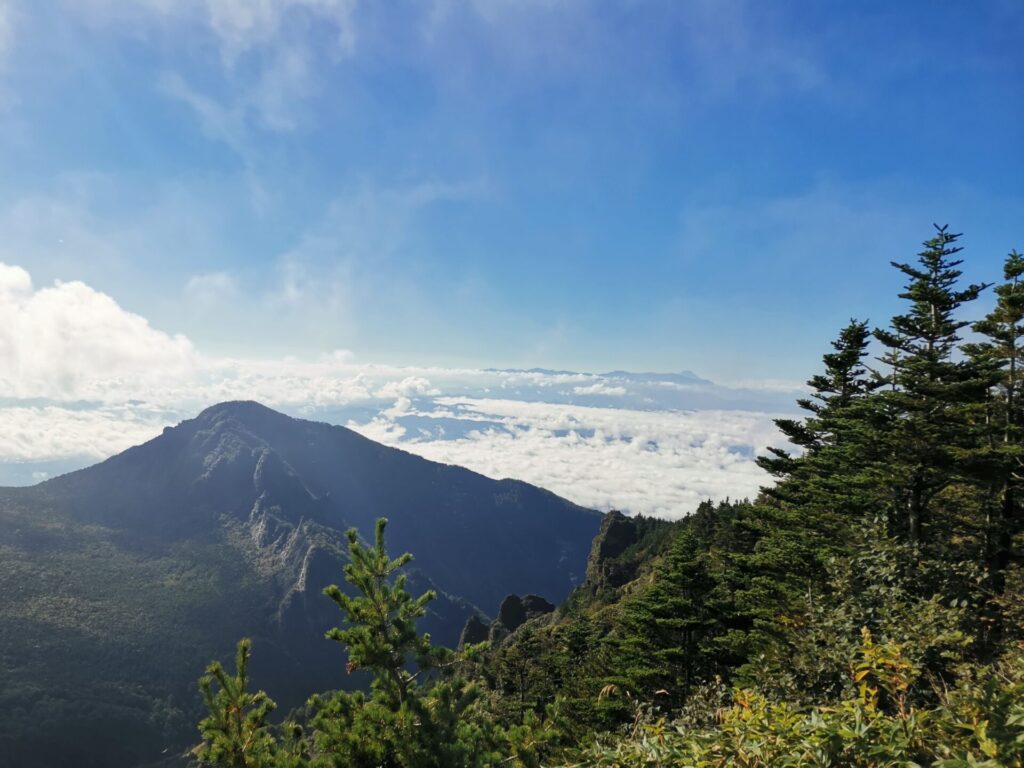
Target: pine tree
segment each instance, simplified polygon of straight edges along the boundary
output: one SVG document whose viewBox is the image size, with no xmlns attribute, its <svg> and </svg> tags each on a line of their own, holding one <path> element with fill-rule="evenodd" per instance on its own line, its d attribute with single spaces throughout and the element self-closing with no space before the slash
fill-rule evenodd
<svg viewBox="0 0 1024 768">
<path fill-rule="evenodd" d="M 263 690 L 252 694 L 248 689 L 248 664 L 251 653 L 251 640 L 243 639 L 238 643 L 235 663 L 236 673 L 229 676 L 218 661 L 211 663 L 199 684 L 202 696 L 209 713 L 200 723 L 199 728 L 204 742 L 193 752 L 201 764 L 218 768 L 269 768 L 275 764 L 276 743 L 270 731 L 267 719 L 276 706 Z"/>
<path fill-rule="evenodd" d="M 970 432 L 966 425 L 971 405 L 985 400 L 987 381 L 975 361 L 955 359 L 960 330 L 969 323 L 956 317 L 962 305 L 975 299 L 987 285 L 972 285 L 958 289 L 961 260 L 952 258 L 963 249 L 955 244 L 960 236 L 937 226 L 935 237 L 925 242 L 917 266 L 893 262 L 893 266 L 909 278 L 906 288 L 899 296 L 911 304 L 905 313 L 892 318 L 890 329 L 875 329 L 874 336 L 888 349 L 882 359 L 891 370 L 882 381 L 893 387 L 880 393 L 879 413 L 885 421 L 884 441 L 888 454 L 876 466 L 880 481 L 888 490 L 890 519 L 896 534 L 915 546 L 923 542 L 929 528 L 932 500 L 958 477 L 957 450 L 970 447 Z"/>
<path fill-rule="evenodd" d="M 384 535 L 387 519 L 377 520 L 374 546 L 362 547 L 356 529 L 348 530 L 350 561 L 344 568 L 346 580 L 358 590 L 355 596 L 348 595 L 335 584 L 323 590 L 344 612 L 348 627 L 328 630 L 327 638 L 343 644 L 348 650 L 348 670 L 366 669 L 374 673 L 374 686 L 388 701 L 400 706 L 407 701 L 417 678 L 439 664 L 450 659 L 450 651 L 432 646 L 429 635 L 417 633 L 416 623 L 426 612 L 426 606 L 437 597 L 432 589 L 415 599 L 405 588 L 406 575 L 398 572 L 413 558 L 409 552 L 393 559 L 386 552 Z M 406 667 L 411 663 L 415 664 L 415 672 Z"/>
<path fill-rule="evenodd" d="M 227 675 L 218 663 L 211 664 L 200 684 L 210 714 L 200 725 L 204 741 L 194 752 L 202 765 L 220 768 L 484 768 L 490 766 L 539 767 L 541 760 L 564 742 L 563 722 L 555 700 L 541 712 L 527 711 L 515 727 L 503 728 L 484 706 L 481 688 L 459 674 L 478 648 L 459 653 L 433 646 L 428 635 L 417 633 L 416 624 L 435 594 L 430 590 L 416 599 L 408 592 L 402 568 L 412 559 L 408 553 L 391 559 L 384 544 L 385 518 L 377 521 L 374 545 L 364 547 L 354 529 L 348 532 L 350 561 L 343 571 L 355 594 L 346 594 L 336 584 L 325 589 L 325 594 L 336 602 L 345 614 L 346 625 L 327 632 L 327 637 L 346 646 L 349 672 L 364 668 L 374 674 L 369 695 L 361 691 L 314 695 L 306 705 L 307 729 L 291 722 L 274 729 L 266 721 L 274 706 L 264 692 L 248 693 L 249 640 L 240 642 L 234 677 Z"/>
<path fill-rule="evenodd" d="M 418 633 L 416 623 L 436 594 L 431 590 L 415 599 L 406 589 L 406 575 L 399 572 L 413 557 L 407 553 L 392 559 L 386 551 L 384 533 L 387 521 L 383 517 L 377 521 L 374 544 L 364 548 L 355 529 L 348 531 L 350 560 L 344 570 L 346 579 L 357 591 L 352 597 L 333 584 L 323 591 L 339 605 L 346 617 L 346 627 L 332 629 L 325 635 L 347 647 L 349 672 L 364 668 L 374 674 L 370 695 L 343 692 L 313 701 L 316 749 L 325 755 L 325 763 L 340 768 L 375 765 L 421 768 L 485 765 L 493 755 L 495 732 L 490 723 L 474 714 L 474 706 L 480 698 L 480 689 L 456 676 L 438 680 L 435 673 L 454 667 L 457 658 L 451 650 L 433 646 L 428 635 Z"/>
</svg>

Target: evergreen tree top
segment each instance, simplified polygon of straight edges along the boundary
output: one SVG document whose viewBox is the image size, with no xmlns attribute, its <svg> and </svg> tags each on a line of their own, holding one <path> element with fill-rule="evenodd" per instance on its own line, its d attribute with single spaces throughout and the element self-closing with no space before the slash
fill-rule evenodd
<svg viewBox="0 0 1024 768">
<path fill-rule="evenodd" d="M 910 279 L 900 297 L 910 302 L 910 310 L 891 319 L 891 330 L 877 329 L 873 335 L 892 350 L 928 363 L 936 363 L 948 358 L 960 339 L 957 332 L 970 323 L 955 318 L 956 311 L 962 304 L 976 299 L 989 284 L 971 284 L 961 289 L 956 288 L 962 273 L 958 268 L 962 261 L 953 257 L 964 249 L 956 244 L 962 234 L 949 232 L 947 226 L 935 225 L 936 235 L 923 243 L 925 249 L 918 254 L 918 267 L 895 261 L 891 264 Z M 909 363 L 906 359 L 899 361 L 891 354 L 884 359 L 891 364 L 901 362 L 904 367 Z"/>
</svg>

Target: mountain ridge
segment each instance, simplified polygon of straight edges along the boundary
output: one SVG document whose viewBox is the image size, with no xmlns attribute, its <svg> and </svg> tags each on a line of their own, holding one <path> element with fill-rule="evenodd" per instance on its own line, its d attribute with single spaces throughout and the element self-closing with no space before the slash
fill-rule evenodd
<svg viewBox="0 0 1024 768">
<path fill-rule="evenodd" d="M 343 653 L 322 634 L 342 620 L 335 606 L 320 594 L 326 584 L 343 582 L 342 568 L 347 559 L 344 531 L 352 526 L 366 536 L 378 516 L 388 516 L 391 551 L 414 551 L 409 581 L 414 590 L 439 592 L 424 625 L 438 641 L 453 646 L 465 621 L 510 592 L 539 593 L 560 601 L 582 577 L 590 544 L 601 516 L 520 480 L 493 480 L 463 468 L 436 463 L 374 442 L 345 428 L 292 418 L 249 400 L 216 404 L 149 441 L 92 466 L 29 487 L 0 489 L 0 594 L 0 655 L 13 661 L 0 670 L 0 748 L 29 765 L 89 764 L 84 756 L 103 756 L 100 765 L 134 765 L 189 738 L 196 705 L 195 680 L 208 660 L 229 656 L 239 636 L 252 636 L 259 651 L 253 673 L 256 684 L 277 690 L 282 705 L 294 706 L 315 690 L 361 684 L 345 675 Z M 47 726 L 73 734 L 78 752 L 63 751 L 44 737 Z M 113 732 L 121 733 L 116 749 L 110 741 Z M 113 710 L 110 701 L 131 702 Z M 177 637 L 168 652 L 166 637 Z"/>
</svg>

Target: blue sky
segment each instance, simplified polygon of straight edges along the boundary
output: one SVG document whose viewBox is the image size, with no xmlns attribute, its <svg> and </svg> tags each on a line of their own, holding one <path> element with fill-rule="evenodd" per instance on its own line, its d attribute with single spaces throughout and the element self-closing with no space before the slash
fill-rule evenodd
<svg viewBox="0 0 1024 768">
<path fill-rule="evenodd" d="M 787 413 L 838 328 L 854 315 L 881 325 L 899 308 L 900 279 L 888 261 L 911 260 L 935 221 L 964 232 L 969 279 L 996 280 L 1006 251 L 1024 247 L 1024 52 L 1024 11 L 1019 2 L 828 2 L 560 0 L 0 0 L 0 485 L 30 483 L 109 456 L 222 399 L 257 399 L 288 413 L 350 426 L 375 439 L 498 477 L 520 477 L 592 506 L 678 517 L 702 499 L 751 494 L 767 481 L 753 457 L 781 441 L 771 417 Z M 694 371 L 674 377 L 487 370 L 538 367 L 576 371 Z"/>
<path fill-rule="evenodd" d="M 27 268 L 37 285 L 75 278 L 109 294 L 165 332 L 186 334 L 203 351 L 241 355 L 314 354 L 340 347 L 365 360 L 402 364 L 551 366 L 579 369 L 692 370 L 722 380 L 805 379 L 837 327 L 852 314 L 882 322 L 895 308 L 899 280 L 886 262 L 911 257 L 935 220 L 965 232 L 970 275 L 993 278 L 1005 251 L 1024 246 L 1021 127 L 1024 116 L 1024 12 L 1016 2 L 935 3 L 453 1 L 372 3 L 355 0 L 42 0 L 0 0 L 4 20 L 0 173 L 0 260 Z"/>
<path fill-rule="evenodd" d="M 675 370 L 687 367 L 720 378 L 803 378 L 836 327 L 851 313 L 884 320 L 898 284 L 886 261 L 910 257 L 934 219 L 966 231 L 971 273 L 991 276 L 1005 250 L 1022 243 L 1023 14 L 1016 3 L 466 2 L 404 3 L 242 0 L 28 3 L 7 0 L 0 196 L 11 237 L 2 258 L 29 269 L 36 281 L 82 279 L 169 332 L 183 332 L 204 348 L 246 355 L 345 348 L 373 361 Z M 206 306 L 186 309 L 189 281 Z"/>
</svg>

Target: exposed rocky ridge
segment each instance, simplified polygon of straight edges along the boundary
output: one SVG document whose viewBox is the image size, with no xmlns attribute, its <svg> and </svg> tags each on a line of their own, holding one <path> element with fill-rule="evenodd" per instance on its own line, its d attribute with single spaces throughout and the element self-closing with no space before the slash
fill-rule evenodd
<svg viewBox="0 0 1024 768">
<path fill-rule="evenodd" d="M 461 633 L 458 645 L 462 647 L 483 642 L 488 639 L 488 635 L 489 623 L 484 621 L 479 615 L 473 614 L 468 619 Z"/>
<path fill-rule="evenodd" d="M 640 565 L 644 562 L 650 542 L 659 540 L 658 533 L 671 525 L 667 521 L 639 516 L 628 517 L 614 510 L 604 516 L 600 530 L 593 540 L 587 564 L 585 581 L 580 590 L 590 596 L 610 595 L 636 578 Z"/>
<path fill-rule="evenodd" d="M 614 601 L 622 590 L 630 586 L 660 553 L 669 537 L 662 535 L 674 524 L 668 521 L 640 516 L 629 517 L 618 511 L 609 511 L 602 519 L 600 528 L 592 543 L 587 561 L 585 580 L 574 591 L 557 614 L 555 605 L 536 595 L 518 596 L 512 593 L 501 602 L 496 619 L 488 622 L 482 614 L 471 615 L 462 629 L 459 646 L 489 641 L 493 647 L 499 646 L 524 624 L 531 622 L 551 625 L 566 610 L 585 603 L 597 604 Z"/>
<path fill-rule="evenodd" d="M 470 617 L 463 628 L 459 642 L 460 646 L 488 641 L 494 645 L 498 644 L 505 638 L 524 624 L 554 612 L 557 607 L 539 595 L 526 595 L 522 597 L 511 593 L 501 603 L 497 617 L 494 621 L 487 623 L 477 613 Z"/>
</svg>

